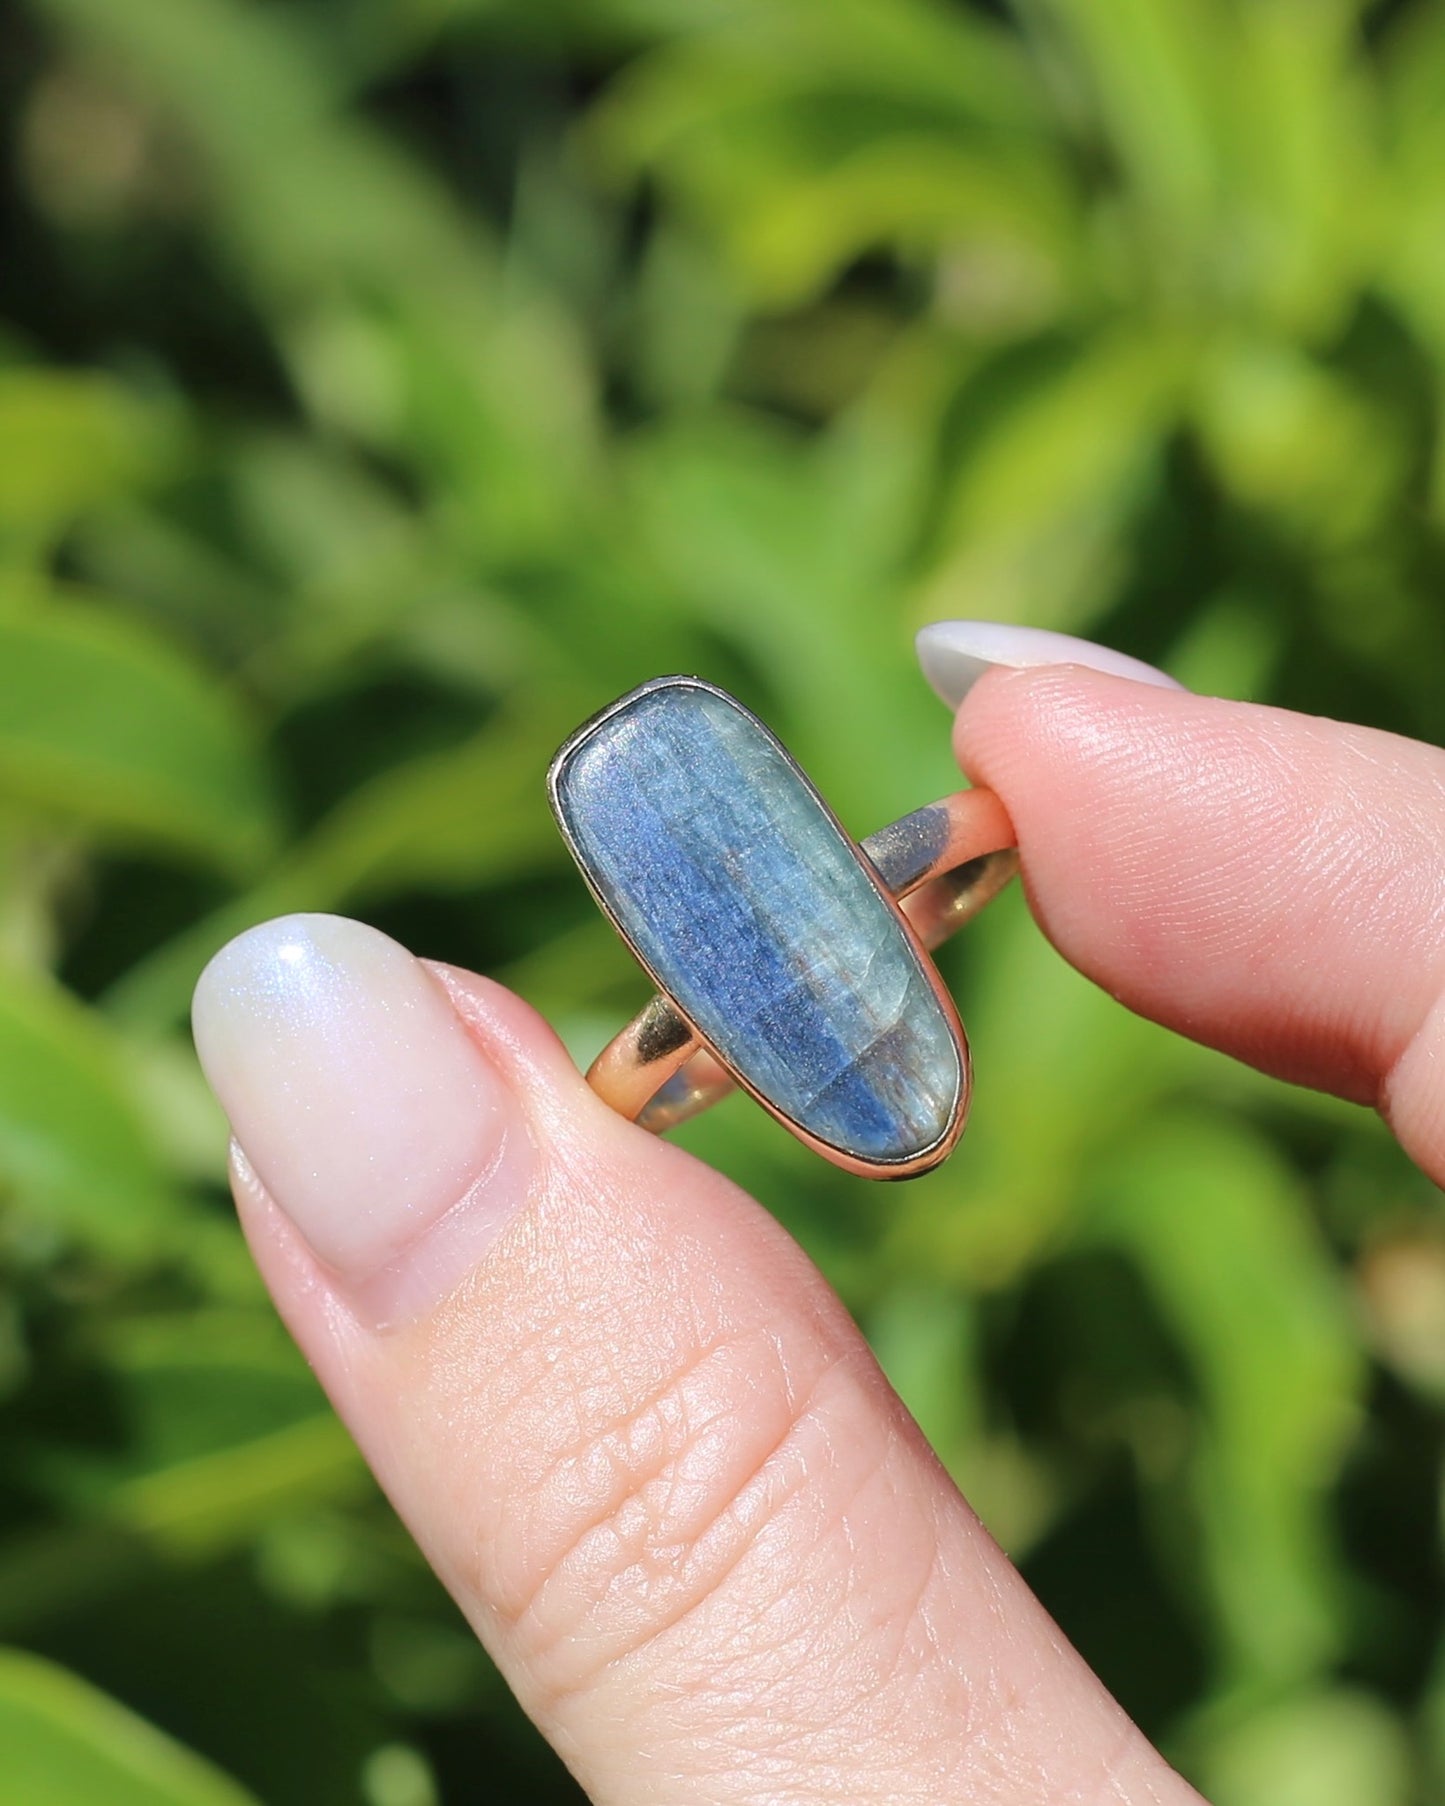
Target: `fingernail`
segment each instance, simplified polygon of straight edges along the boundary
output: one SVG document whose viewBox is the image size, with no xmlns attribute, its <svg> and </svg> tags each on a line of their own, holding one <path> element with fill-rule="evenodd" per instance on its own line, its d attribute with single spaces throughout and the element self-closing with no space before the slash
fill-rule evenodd
<svg viewBox="0 0 1445 1806">
<path fill-rule="evenodd" d="M 1140 660 L 1082 639 L 1045 629 L 983 621 L 948 620 L 925 625 L 916 636 L 917 655 L 928 682 L 944 702 L 955 709 L 979 678 L 994 667 L 1021 668 L 1053 664 L 1075 664 L 1160 687 L 1182 688 L 1172 677 Z"/>
<path fill-rule="evenodd" d="M 476 1258 L 501 1227 L 519 1194 L 514 1154 L 527 1135 L 508 1089 L 460 1021 L 439 984 L 403 946 L 364 924 L 330 915 L 294 915 L 261 925 L 232 940 L 209 964 L 196 987 L 192 1025 L 202 1067 L 228 1116 L 245 1162 L 322 1262 L 353 1289 L 410 1266 L 400 1286 L 414 1301 L 417 1287 L 436 1289 L 447 1276 L 419 1252 L 436 1226 L 447 1221 L 446 1267 Z"/>
</svg>

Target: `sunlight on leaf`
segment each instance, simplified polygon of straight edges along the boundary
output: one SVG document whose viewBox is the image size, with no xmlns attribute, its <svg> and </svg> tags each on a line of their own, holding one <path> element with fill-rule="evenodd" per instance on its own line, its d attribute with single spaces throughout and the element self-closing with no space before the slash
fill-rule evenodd
<svg viewBox="0 0 1445 1806">
<path fill-rule="evenodd" d="M 5 1806 L 170 1806 L 255 1806 L 255 1798 L 219 1771 L 86 1682 L 41 1658 L 16 1651 L 0 1651 L 0 1745 L 6 1753 L 0 1771 L 0 1802 Z"/>
<path fill-rule="evenodd" d="M 121 844 L 159 843 L 235 871 L 251 866 L 273 841 L 274 817 L 263 766 L 238 712 L 222 686 L 167 644 L 111 610 L 66 599 L 53 608 L 23 608 L 0 613 L 0 801 L 82 824 L 104 839 Z"/>
<path fill-rule="evenodd" d="M 123 1047 L 83 1005 L 38 977 L 11 973 L 0 984 L 0 1187 L 10 1204 L 57 1246 L 73 1236 L 118 1258 L 143 1256 L 178 1222 L 177 1197 L 126 1084 Z"/>
</svg>

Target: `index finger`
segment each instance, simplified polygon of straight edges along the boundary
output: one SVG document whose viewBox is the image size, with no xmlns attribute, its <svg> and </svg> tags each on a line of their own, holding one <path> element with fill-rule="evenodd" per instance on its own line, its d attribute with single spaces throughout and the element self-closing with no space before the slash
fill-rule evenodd
<svg viewBox="0 0 1445 1806">
<path fill-rule="evenodd" d="M 1411 1157 L 1438 1183 L 1445 1173 L 1445 828 L 1445 752 L 1397 736 L 1257 705 L 1214 699 L 1063 664 L 987 672 L 966 694 L 955 727 L 955 748 L 967 774 L 999 792 L 1016 826 L 1026 887 L 1039 923 L 1069 961 L 1137 1012 L 1285 1078 L 1380 1108 Z"/>
</svg>

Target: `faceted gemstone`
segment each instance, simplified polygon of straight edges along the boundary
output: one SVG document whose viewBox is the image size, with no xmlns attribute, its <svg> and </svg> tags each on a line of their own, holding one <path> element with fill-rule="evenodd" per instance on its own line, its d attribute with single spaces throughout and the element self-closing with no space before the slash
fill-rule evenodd
<svg viewBox="0 0 1445 1806">
<path fill-rule="evenodd" d="M 881 1165 L 906 1165 L 944 1140 L 961 1106 L 966 1083 L 963 1052 L 918 955 L 849 842 L 798 768 L 755 717 L 727 695 L 696 680 L 668 678 L 635 691 L 572 738 L 552 767 L 553 802 L 589 881 L 657 981 L 719 1053 L 775 1109 L 832 1149 Z"/>
</svg>

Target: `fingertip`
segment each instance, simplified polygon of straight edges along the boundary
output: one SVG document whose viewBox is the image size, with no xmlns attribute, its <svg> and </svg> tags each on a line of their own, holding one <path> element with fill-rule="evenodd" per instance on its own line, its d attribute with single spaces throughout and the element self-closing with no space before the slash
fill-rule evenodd
<svg viewBox="0 0 1445 1806">
<path fill-rule="evenodd" d="M 245 1167 L 345 1294 L 371 1298 L 382 1275 L 406 1275 L 408 1298 L 423 1267 L 440 1283 L 434 1259 L 438 1225 L 466 1225 L 472 1249 L 480 1250 L 526 1197 L 531 1143 L 516 1092 L 427 968 L 397 942 L 362 922 L 315 914 L 283 917 L 246 931 L 215 955 L 197 985 L 193 1016 L 198 1055 L 230 1122 Z"/>
<path fill-rule="evenodd" d="M 1438 750 L 1381 733 L 1254 704 L 1154 688 L 1076 667 L 988 673 L 969 693 L 955 722 L 955 749 L 969 777 L 998 791 L 1017 829 L 1025 885 L 1039 925 L 1069 961 L 1133 1009 L 1283 1077 L 1369 1102 L 1445 980 L 1434 917 L 1440 889 L 1438 839 L 1445 812 L 1445 759 Z"/>
<path fill-rule="evenodd" d="M 1054 630 L 1008 622 L 951 619 L 928 623 L 915 635 L 915 649 L 926 680 L 945 704 L 955 709 L 990 671 L 1065 666 L 1076 666 L 1124 677 L 1145 685 L 1179 689 L 1174 677 L 1132 656 L 1100 644 Z"/>
</svg>

